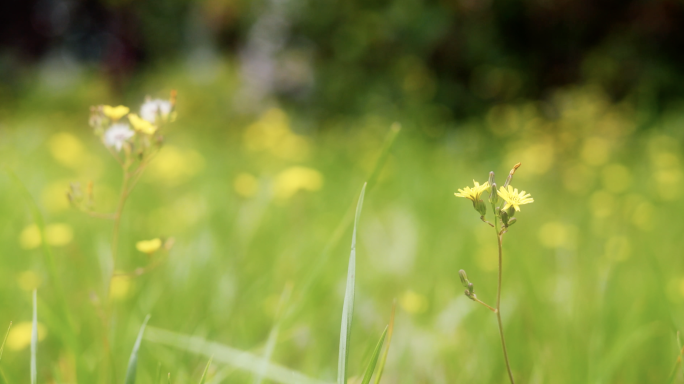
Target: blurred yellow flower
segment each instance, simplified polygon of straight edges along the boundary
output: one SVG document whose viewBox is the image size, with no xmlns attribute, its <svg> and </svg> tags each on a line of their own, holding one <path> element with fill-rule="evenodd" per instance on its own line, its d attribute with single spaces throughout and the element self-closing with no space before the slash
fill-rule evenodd
<svg viewBox="0 0 684 384">
<path fill-rule="evenodd" d="M 104 105 L 103 108 L 103 112 L 106 116 L 115 121 L 118 120 L 124 116 L 129 112 L 129 108 L 125 106 L 121 105 L 114 107 L 108 105 Z"/>
<path fill-rule="evenodd" d="M 177 185 L 183 183 L 197 174 L 200 170 L 204 168 L 205 161 L 201 154 L 193 150 L 187 150 L 170 145 L 166 145 L 156 156 L 156 160 L 150 163 L 147 181 L 157 182 L 161 182 L 167 185 Z"/>
<path fill-rule="evenodd" d="M 155 238 L 155 239 L 139 241 L 136 244 L 136 249 L 142 253 L 151 254 L 159 250 L 162 245 L 162 242 L 160 238 Z"/>
<path fill-rule="evenodd" d="M 286 169 L 277 175 L 274 185 L 274 194 L 277 199 L 288 199 L 296 193 L 301 190 L 316 191 L 320 190 L 323 184 L 323 177 L 319 171 L 310 168 L 298 166 L 294 166 Z"/>
<path fill-rule="evenodd" d="M 48 142 L 49 149 L 52 156 L 61 164 L 72 168 L 77 166 L 82 165 L 86 156 L 86 152 L 82 143 L 77 137 L 72 134 L 65 132 L 60 132 L 51 136 Z"/>
<path fill-rule="evenodd" d="M 113 300 L 122 300 L 128 297 L 130 291 L 132 287 L 132 283 L 130 279 L 125 277 L 120 276 L 116 276 L 111 280 L 109 296 Z"/>
<path fill-rule="evenodd" d="M 519 193 L 517 188 L 513 190 L 513 187 L 509 185 L 506 190 L 503 186 L 497 192 L 499 196 L 503 198 L 506 202 L 502 210 L 504 210 L 511 206 L 517 211 L 520 211 L 519 205 L 529 204 L 535 201 L 530 197 L 531 195 L 526 193 L 526 190 Z"/>
<path fill-rule="evenodd" d="M 68 224 L 58 223 L 50 224 L 45 227 L 45 234 L 47 243 L 52 246 L 63 246 L 69 244 L 73 239 L 73 230 Z M 35 249 L 41 245 L 42 241 L 39 229 L 37 225 L 33 224 L 24 228 L 20 234 L 19 239 L 19 243 L 23 249 Z"/>
<path fill-rule="evenodd" d="M 69 185 L 69 180 L 60 180 L 49 184 L 41 191 L 41 204 L 50 212 L 56 212 L 63 211 L 69 208 L 70 206 L 69 202 L 66 196 L 66 192 Z"/>
<path fill-rule="evenodd" d="M 152 135 L 156 132 L 157 128 L 155 125 L 148 121 L 141 118 L 137 115 L 132 113 L 128 115 L 128 119 L 131 124 L 135 130 L 143 133 L 148 135 Z"/>
<path fill-rule="evenodd" d="M 34 272 L 30 270 L 22 272 L 17 276 L 17 282 L 20 288 L 25 291 L 31 292 L 36 289 L 41 285 L 41 278 Z"/>
<path fill-rule="evenodd" d="M 576 247 L 577 237 L 577 227 L 557 221 L 552 221 L 544 224 L 539 228 L 538 236 L 540 243 L 544 246 L 551 249 L 558 248 L 573 249 Z"/>
<path fill-rule="evenodd" d="M 240 196 L 245 197 L 252 197 L 258 192 L 259 188 L 259 183 L 258 179 L 254 176 L 248 173 L 240 173 L 235 177 L 233 184 L 234 189 Z"/>
<path fill-rule="evenodd" d="M 481 186 L 477 181 L 473 180 L 474 185 L 473 189 L 467 186 L 463 189 L 458 189 L 459 193 L 454 193 L 455 196 L 459 197 L 463 197 L 475 202 L 479 200 L 482 193 L 490 188 L 489 182 L 487 181 Z"/>
<path fill-rule="evenodd" d="M 428 299 L 424 296 L 411 290 L 407 290 L 399 299 L 399 303 L 403 309 L 407 312 L 411 314 L 419 314 L 425 312 L 428 308 Z"/>
<path fill-rule="evenodd" d="M 32 322 L 20 322 L 20 323 L 13 325 L 7 337 L 5 346 L 9 349 L 15 351 L 23 350 L 30 345 L 32 334 Z M 38 340 L 40 341 L 44 340 L 47 335 L 47 329 L 40 321 L 37 325 Z"/>
</svg>

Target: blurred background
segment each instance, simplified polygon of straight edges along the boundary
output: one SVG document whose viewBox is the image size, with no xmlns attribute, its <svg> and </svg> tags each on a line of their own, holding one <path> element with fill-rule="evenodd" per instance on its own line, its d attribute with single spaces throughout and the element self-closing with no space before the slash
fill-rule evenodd
<svg viewBox="0 0 684 384">
<path fill-rule="evenodd" d="M 517 223 L 505 237 L 502 311 L 514 376 L 522 383 L 626 383 L 667 382 L 680 349 L 677 332 L 684 329 L 683 194 L 682 144 L 684 130 L 684 4 L 680 1 L 551 1 L 547 0 L 361 1 L 328 2 L 304 0 L 36 1 L 6 0 L 0 13 L 0 163 L 17 174 L 41 211 L 79 341 L 66 338 L 55 283 L 50 279 L 31 209 L 20 188 L 4 176 L 0 178 L 0 326 L 15 322 L 0 364 L 6 383 L 28 380 L 32 289 L 38 288 L 40 329 L 38 378 L 43 383 L 121 383 L 136 334 L 146 314 L 152 313 L 151 327 L 197 336 L 262 356 L 269 353 L 268 337 L 278 329 L 271 361 L 331 383 L 335 379 L 341 312 L 352 228 L 346 218 L 382 152 L 392 122 L 403 126 L 367 199 L 359 228 L 358 275 L 350 374 L 360 376 L 397 298 L 396 328 L 382 383 L 500 383 L 506 380 L 495 316 L 463 296 L 457 270 L 466 269 L 480 299 L 495 303 L 497 270 L 495 237 L 466 200 L 452 194 L 495 171 L 500 185 L 514 163 L 523 162 L 512 184 L 531 193 L 535 204 L 523 206 Z M 137 111 L 147 95 L 167 99 L 171 89 L 178 90 L 177 120 L 165 133 L 165 146 L 136 187 L 124 212 L 116 270 L 126 273 L 149 264 L 148 256 L 135 250 L 135 242 L 159 236 L 176 240 L 164 264 L 139 277 L 115 279 L 108 298 L 103 277 L 110 255 L 112 223 L 71 209 L 64 195 L 71 182 L 93 183 L 97 211 L 113 212 L 121 183 L 121 169 L 87 124 L 90 105 L 126 105 Z M 177 382 L 198 382 L 208 356 L 143 340 L 137 382 L 152 383 L 159 365 Z M 251 383 L 255 375 L 216 360 L 209 373 L 213 383 Z M 279 305 L 282 293 L 291 291 L 290 299 Z M 102 302 L 111 302 L 111 312 L 102 312 Z M 684 382 L 680 371 L 673 382 Z"/>
</svg>

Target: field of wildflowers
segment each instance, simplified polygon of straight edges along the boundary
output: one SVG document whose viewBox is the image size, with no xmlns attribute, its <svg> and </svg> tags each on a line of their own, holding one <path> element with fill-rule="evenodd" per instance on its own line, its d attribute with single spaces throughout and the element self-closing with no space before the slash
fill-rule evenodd
<svg viewBox="0 0 684 384">
<path fill-rule="evenodd" d="M 0 380 L 6 383 L 28 382 L 35 361 L 35 381 L 43 383 L 129 383 L 132 362 L 137 383 L 173 382 L 240 383 L 303 383 L 364 382 L 368 363 L 378 361 L 383 383 L 503 383 L 510 377 L 502 355 L 499 329 L 505 334 L 511 376 L 523 383 L 631 383 L 684 382 L 679 365 L 679 331 L 684 329 L 683 206 L 682 115 L 676 105 L 658 112 L 636 101 L 612 102 L 593 85 L 562 88 L 547 100 L 495 105 L 484 116 L 453 122 L 440 107 L 418 100 L 401 108 L 377 99 L 357 114 L 322 118 L 278 103 L 262 110 L 245 112 L 235 106 L 235 69 L 217 68 L 219 80 L 210 85 L 177 67 L 149 75 L 124 96 L 113 96 L 94 74 L 68 89 L 31 86 L 0 111 L 1 191 L 0 326 L 12 325 L 0 356 Z M 528 195 L 499 188 L 502 213 L 493 221 L 491 182 L 463 190 L 473 179 L 483 183 L 491 170 L 503 176 L 519 161 L 511 186 L 530 193 L 535 202 L 521 207 Z M 518 220 L 505 236 L 501 266 L 491 221 L 498 234 Z M 497 308 L 497 272 L 502 271 L 500 310 L 495 315 L 473 298 Z M 363 213 L 353 214 L 362 195 Z M 33 322 L 33 291 L 38 315 Z M 350 239 L 357 239 L 350 259 Z M 144 334 L 140 329 L 150 314 Z"/>
</svg>

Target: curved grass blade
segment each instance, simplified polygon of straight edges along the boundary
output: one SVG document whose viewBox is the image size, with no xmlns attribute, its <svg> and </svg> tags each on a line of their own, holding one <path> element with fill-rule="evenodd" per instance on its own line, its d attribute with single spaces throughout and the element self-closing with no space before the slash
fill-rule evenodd
<svg viewBox="0 0 684 384">
<path fill-rule="evenodd" d="M 37 292 L 35 289 L 33 292 L 33 314 L 32 325 L 31 342 L 30 346 L 31 350 L 30 371 L 30 380 L 31 384 L 36 384 L 37 380 L 37 362 L 36 358 L 37 346 L 38 335 L 37 326 Z"/>
<path fill-rule="evenodd" d="M 12 322 L 10 322 L 6 333 L 2 343 L 0 346 L 0 361 L 1 361 L 4 349 L 5 344 L 7 340 L 8 336 L 12 326 Z"/>
<path fill-rule="evenodd" d="M 79 355 L 80 348 L 78 338 L 77 340 L 73 319 L 68 307 L 67 302 L 57 270 L 54 255 L 51 248 L 46 241 L 41 241 L 41 248 L 45 264 L 57 298 L 63 319 L 61 322 L 66 324 L 67 332 L 60 332 L 65 343 L 69 345 L 75 355 Z M 38 228 L 41 239 L 45 239 L 45 220 L 39 208 L 30 192 L 26 186 L 12 170 L 6 168 L 5 170 L 15 187 L 20 191 L 24 198 L 31 213 L 33 220 Z"/>
<path fill-rule="evenodd" d="M 388 332 L 389 325 L 385 327 L 385 328 L 372 354 L 368 365 L 366 368 L 361 384 L 369 384 L 376 367 L 380 352 L 383 345 Z"/>
<path fill-rule="evenodd" d="M 302 283 L 298 284 L 302 293 L 307 293 L 320 275 L 324 267 L 327 265 L 333 249 L 337 246 L 346 232 L 352 221 L 354 212 L 354 206 L 352 201 L 327 242 L 320 256 L 308 275 Z M 368 184 L 368 191 L 373 188 L 379 175 L 383 169 L 390 152 L 393 147 L 397 137 L 401 130 L 401 125 L 398 123 L 393 123 L 389 131 L 385 137 L 382 148 L 372 170 L 366 179 Z M 300 304 L 289 309 L 285 317 L 291 317 L 299 310 L 304 300 L 297 300 Z"/>
<path fill-rule="evenodd" d="M 6 333 L 2 343 L 0 346 L 0 360 L 1 360 L 3 353 L 5 344 L 12 326 L 12 322 L 10 322 Z M 1 367 L 0 368 L 0 384 L 4 384 L 8 382 Z"/>
<path fill-rule="evenodd" d="M 343 308 L 341 324 L 340 340 L 338 362 L 338 367 L 337 384 L 347 384 L 347 374 L 349 351 L 349 346 L 353 314 L 355 287 L 356 263 L 356 240 L 357 228 L 363 204 L 367 183 L 364 183 L 357 205 L 352 238 L 351 251 L 349 260 L 347 280 Z"/>
<path fill-rule="evenodd" d="M 201 378 L 199 384 L 204 384 L 206 379 L 206 376 L 211 365 L 213 358 L 214 357 L 211 357 L 208 362 L 203 373 Z"/>
<path fill-rule="evenodd" d="M 396 298 L 393 303 L 391 316 L 390 319 L 387 340 L 386 347 L 377 370 L 377 374 L 375 375 L 375 379 L 374 384 L 379 384 L 383 373 L 389 350 L 391 343 L 393 332 L 395 316 L 396 304 Z"/>
<path fill-rule="evenodd" d="M 263 357 L 261 367 L 255 378 L 254 383 L 257 384 L 262 384 L 270 360 L 275 349 L 283 319 L 282 313 L 292 293 L 292 284 L 288 283 L 281 295 L 277 309 L 275 323 L 269 333 Z"/>
<path fill-rule="evenodd" d="M 213 356 L 214 360 L 220 362 L 225 363 L 237 368 L 254 373 L 260 372 L 263 362 L 262 357 L 243 351 L 217 343 L 208 341 L 200 337 L 185 335 L 156 328 L 150 327 L 145 333 L 144 338 L 149 341 L 202 355 L 208 357 Z M 270 362 L 265 372 L 265 378 L 275 383 L 288 384 L 331 384 L 328 382 L 311 378 L 301 373 L 277 364 Z"/>
<path fill-rule="evenodd" d="M 141 327 L 130 356 L 125 379 L 125 384 L 135 384 L 138 358 L 138 353 L 147 323 L 150 319 L 150 315 L 148 314 L 145 319 Z"/>
</svg>

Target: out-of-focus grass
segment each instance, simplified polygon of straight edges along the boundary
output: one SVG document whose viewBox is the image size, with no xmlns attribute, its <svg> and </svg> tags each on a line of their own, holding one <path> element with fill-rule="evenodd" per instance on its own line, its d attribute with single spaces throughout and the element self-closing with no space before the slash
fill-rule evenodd
<svg viewBox="0 0 684 384">
<path fill-rule="evenodd" d="M 122 99 L 112 97 L 98 78 L 89 76 L 61 91 L 32 83 L 0 113 L 0 159 L 22 179 L 45 217 L 45 241 L 51 245 L 82 353 L 65 344 L 58 296 L 40 250 L 33 219 L 20 190 L 4 175 L 1 179 L 0 325 L 15 321 L 2 357 L 2 368 L 9 384 L 28 380 L 30 335 L 21 324 L 31 320 L 31 291 L 38 287 L 38 381 L 74 382 L 78 365 L 80 383 L 108 383 L 101 370 L 105 327 L 100 317 L 112 224 L 69 209 L 64 194 L 70 181 L 94 181 L 97 210 L 112 212 L 121 172 L 87 126 L 88 106 L 101 103 L 136 105 L 147 91 L 165 95 L 169 86 L 179 90 L 178 120 L 170 129 L 165 147 L 133 193 L 123 216 L 118 269 L 128 272 L 146 264 L 147 256 L 135 250 L 135 241 L 172 235 L 177 242 L 164 266 L 137 278 L 118 278 L 113 282 L 110 333 L 113 374 L 122 382 L 134 340 L 146 314 L 152 313 L 151 327 L 191 335 L 259 355 L 270 354 L 270 361 L 327 382 L 334 382 L 348 248 L 346 240 L 332 247 L 328 261 L 318 270 L 315 265 L 377 159 L 392 121 L 404 126 L 372 191 L 366 197 L 357 250 L 356 302 L 348 373 L 359 380 L 395 297 L 399 299 L 393 341 L 382 380 L 387 383 L 505 382 L 505 374 L 494 315 L 464 297 L 457 274 L 462 267 L 477 284 L 479 298 L 491 302 L 496 292 L 496 248 L 489 230 L 467 202 L 452 197 L 455 190 L 496 171 L 500 180 L 515 162 L 523 162 L 512 184 L 531 193 L 536 203 L 524 207 L 506 238 L 502 308 L 512 368 L 520 382 L 540 383 L 615 382 L 666 382 L 678 353 L 675 332 L 684 328 L 683 190 L 681 109 L 674 106 L 657 115 L 651 107 L 632 102 L 612 103 L 592 86 L 564 88 L 544 102 L 523 101 L 494 107 L 484 116 L 454 123 L 439 106 L 409 101 L 369 100 L 368 109 L 351 116 L 318 117 L 283 106 L 252 114 L 232 108 L 237 80 L 231 67 L 220 67 L 212 83 L 203 83 L 183 68 L 167 68 L 145 77 Z M 153 382 L 159 362 L 175 382 L 199 382 L 207 358 L 143 340 L 138 357 L 137 383 Z M 277 322 L 279 296 L 291 284 L 293 313 L 282 318 L 275 347 L 268 347 L 269 334 Z M 230 383 L 253 382 L 256 376 L 239 370 L 225 371 L 216 357 L 207 374 L 208 383 L 219 372 Z"/>
</svg>

